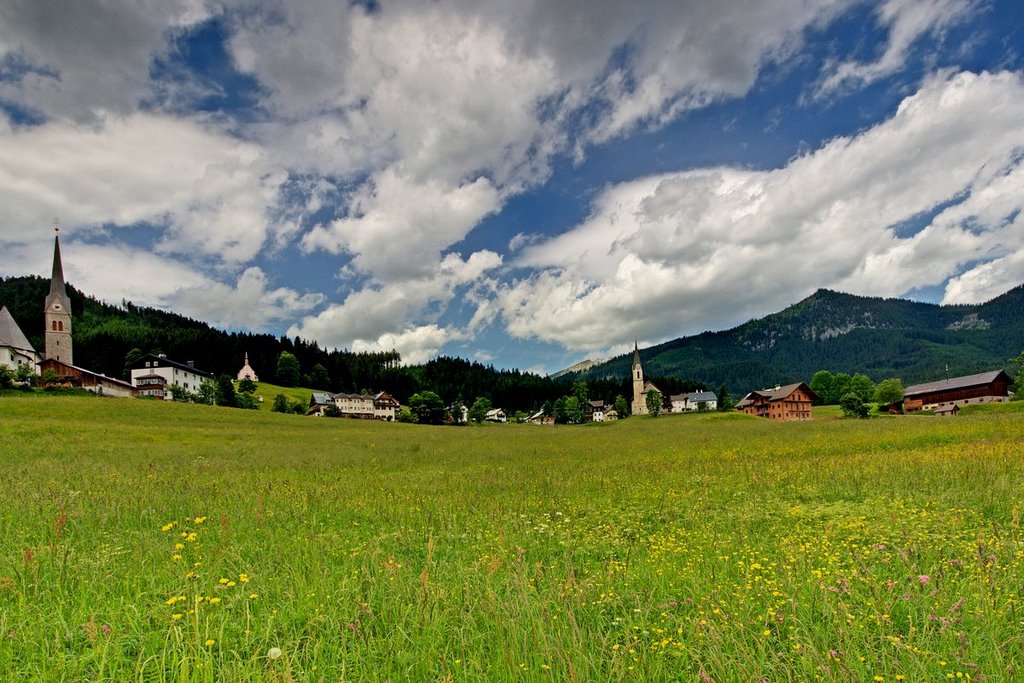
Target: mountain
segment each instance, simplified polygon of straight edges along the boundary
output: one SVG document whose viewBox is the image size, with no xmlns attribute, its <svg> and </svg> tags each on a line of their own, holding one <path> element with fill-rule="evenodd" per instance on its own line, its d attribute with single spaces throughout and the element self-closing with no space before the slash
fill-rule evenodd
<svg viewBox="0 0 1024 683">
<path fill-rule="evenodd" d="M 683 377 L 717 387 L 724 383 L 735 394 L 762 387 L 801 380 L 809 381 L 816 370 L 866 374 L 876 381 L 895 376 L 907 384 L 931 380 L 945 376 L 947 363 L 950 375 L 964 375 L 1007 366 L 1007 360 L 1024 350 L 1024 284 L 986 303 L 977 305 L 937 305 L 906 300 L 863 297 L 822 289 L 802 301 L 782 311 L 728 330 L 680 338 L 641 350 L 645 374 Z M 631 352 L 565 377 L 592 378 L 629 376 Z"/>
</svg>

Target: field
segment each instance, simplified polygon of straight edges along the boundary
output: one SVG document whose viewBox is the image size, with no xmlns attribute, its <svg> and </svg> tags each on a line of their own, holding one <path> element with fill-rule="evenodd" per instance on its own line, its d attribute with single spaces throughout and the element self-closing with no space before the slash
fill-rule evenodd
<svg viewBox="0 0 1024 683">
<path fill-rule="evenodd" d="M 323 419 L 147 401 L 42 396 L 0 398 L 0 680 L 333 681 L 780 681 L 1015 680 L 1024 674 L 1024 549 L 1018 507 L 1024 481 L 1024 413 L 1012 407 L 969 412 L 957 418 L 903 418 L 775 424 L 736 414 L 646 418 L 582 427 L 511 425 L 451 428 Z"/>
</svg>

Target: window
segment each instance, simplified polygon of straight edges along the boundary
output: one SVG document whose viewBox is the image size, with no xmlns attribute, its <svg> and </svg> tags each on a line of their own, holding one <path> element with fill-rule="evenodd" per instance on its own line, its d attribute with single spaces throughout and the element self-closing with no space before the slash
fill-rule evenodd
<svg viewBox="0 0 1024 683">
<path fill-rule="evenodd" d="M 57 323 L 58 331 L 63 331 L 63 325 L 62 321 L 58 321 Z"/>
<path fill-rule="evenodd" d="M 52 331 L 57 331 L 57 323 L 56 321 L 52 321 Z"/>
</svg>

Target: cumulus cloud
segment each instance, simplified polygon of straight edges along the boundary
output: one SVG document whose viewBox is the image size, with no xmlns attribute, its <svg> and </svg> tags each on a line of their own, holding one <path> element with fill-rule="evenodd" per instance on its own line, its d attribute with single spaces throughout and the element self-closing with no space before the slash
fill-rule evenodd
<svg viewBox="0 0 1024 683">
<path fill-rule="evenodd" d="M 0 101 L 14 102 L 47 118 L 68 118 L 78 121 L 90 121 L 103 112 L 131 113 L 150 91 L 149 71 L 153 58 L 166 52 L 169 37 L 210 16 L 201 0 L 144 0 L 126 3 L 85 0 L 68 3 L 57 0 L 13 0 L 0 4 L 0 61 L 15 65 L 9 78 L 0 79 Z"/>
<path fill-rule="evenodd" d="M 502 265 L 501 257 L 490 251 L 478 251 L 465 260 L 457 254 L 449 254 L 442 259 L 436 271 L 411 280 L 365 288 L 349 294 L 342 303 L 329 306 L 318 314 L 307 317 L 289 329 L 288 334 L 317 339 L 327 346 L 362 350 L 373 349 L 383 350 L 398 349 L 406 362 L 434 354 L 446 341 L 463 338 L 464 332 L 451 327 L 441 327 L 436 323 L 456 293 L 466 287 L 494 286 L 480 281 L 487 274 Z"/>
<path fill-rule="evenodd" d="M 197 254 L 229 262 L 242 262 L 257 255 L 270 229 L 268 211 L 276 203 L 284 175 L 267 167 L 259 147 L 207 128 L 201 122 L 152 114 L 137 113 L 125 116 L 105 115 L 89 125 L 62 120 L 24 129 L 0 125 L 0 186 L 5 187 L 5 200 L 0 205 L 0 239 L 14 241 L 36 233 L 43 238 L 55 212 L 61 215 L 69 233 L 86 226 L 156 224 L 166 229 L 157 248 L 162 253 Z"/>
<path fill-rule="evenodd" d="M 259 267 L 249 267 L 242 272 L 234 286 L 219 282 L 209 282 L 202 285 L 183 288 L 166 298 L 173 309 L 227 328 L 260 330 L 265 328 L 269 323 L 290 320 L 309 311 L 323 302 L 324 296 L 319 293 L 299 293 L 292 289 L 283 287 L 272 288 L 266 275 Z"/>
<path fill-rule="evenodd" d="M 888 0 L 878 6 L 875 13 L 879 24 L 888 30 L 889 38 L 882 52 L 874 62 L 861 62 L 853 60 L 835 61 L 823 69 L 823 77 L 817 89 L 817 96 L 826 96 L 841 90 L 868 85 L 899 70 L 904 65 L 908 53 L 915 42 L 926 36 L 940 36 L 945 30 L 969 17 L 978 8 L 975 0 Z"/>
<path fill-rule="evenodd" d="M 966 298 L 968 289 L 989 292 L 993 276 L 1007 273 L 1024 242 L 1021 226 L 1024 131 L 1024 85 L 1019 74 L 959 74 L 937 77 L 903 102 L 892 118 L 856 136 L 838 138 L 774 171 L 712 168 L 647 178 L 609 188 L 597 201 L 591 219 L 565 234 L 524 250 L 515 265 L 540 270 L 502 289 L 500 304 L 508 329 L 514 336 L 559 342 L 574 349 L 597 350 L 637 337 L 650 341 L 697 331 L 695 324 L 716 327 L 736 323 L 754 314 L 791 304 L 822 285 L 869 295 L 891 295 L 954 278 L 947 299 Z M 925 224 L 908 235 L 902 233 L 914 220 Z"/>
</svg>

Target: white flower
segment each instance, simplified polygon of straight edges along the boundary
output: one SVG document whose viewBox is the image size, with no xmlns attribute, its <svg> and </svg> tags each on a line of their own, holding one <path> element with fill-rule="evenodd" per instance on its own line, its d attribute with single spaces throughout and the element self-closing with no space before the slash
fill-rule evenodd
<svg viewBox="0 0 1024 683">
<path fill-rule="evenodd" d="M 271 647 L 267 653 L 267 657 L 272 660 L 276 660 L 278 658 L 283 654 L 281 649 L 277 647 Z"/>
</svg>

